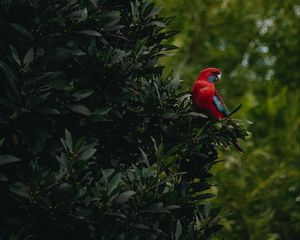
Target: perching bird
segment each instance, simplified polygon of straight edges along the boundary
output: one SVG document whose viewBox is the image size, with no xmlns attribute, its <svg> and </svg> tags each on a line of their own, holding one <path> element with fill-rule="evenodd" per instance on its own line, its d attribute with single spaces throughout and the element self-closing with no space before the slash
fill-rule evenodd
<svg viewBox="0 0 300 240">
<path fill-rule="evenodd" d="M 214 68 L 207 68 L 202 70 L 199 75 L 194 84 L 192 90 L 192 99 L 194 104 L 197 108 L 202 109 L 208 111 L 209 115 L 218 119 L 221 119 L 229 115 L 229 112 L 219 92 L 215 88 L 215 83 L 221 79 L 221 70 Z"/>
</svg>

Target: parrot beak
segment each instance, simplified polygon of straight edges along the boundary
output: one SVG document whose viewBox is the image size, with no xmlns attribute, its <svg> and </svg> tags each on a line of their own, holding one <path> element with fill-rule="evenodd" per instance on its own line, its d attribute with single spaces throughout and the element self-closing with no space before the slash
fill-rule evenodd
<svg viewBox="0 0 300 240">
<path fill-rule="evenodd" d="M 221 74 L 217 74 L 217 81 L 221 80 L 221 78 L 222 74 L 220 73 Z"/>
</svg>

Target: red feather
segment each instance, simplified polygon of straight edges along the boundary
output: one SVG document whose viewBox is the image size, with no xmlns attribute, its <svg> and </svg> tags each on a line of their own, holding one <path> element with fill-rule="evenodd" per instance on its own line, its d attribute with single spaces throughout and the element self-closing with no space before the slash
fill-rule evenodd
<svg viewBox="0 0 300 240">
<path fill-rule="evenodd" d="M 195 82 L 192 89 L 192 98 L 194 105 L 198 107 L 199 109 L 203 109 L 209 111 L 209 114 L 219 119 L 221 119 L 225 117 L 225 115 L 218 110 L 213 101 L 214 95 L 217 95 L 223 104 L 224 104 L 222 98 L 219 93 L 215 88 L 215 87 L 214 83 L 209 81 L 208 78 L 214 74 L 219 74 L 222 72 L 218 69 L 214 68 L 208 68 L 201 71 L 201 72 Z"/>
</svg>

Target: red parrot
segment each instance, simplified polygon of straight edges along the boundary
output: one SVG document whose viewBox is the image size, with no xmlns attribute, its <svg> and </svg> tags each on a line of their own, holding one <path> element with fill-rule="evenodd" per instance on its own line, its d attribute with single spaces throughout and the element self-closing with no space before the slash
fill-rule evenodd
<svg viewBox="0 0 300 240">
<path fill-rule="evenodd" d="M 215 82 L 220 80 L 221 76 L 221 70 L 214 68 L 207 68 L 201 71 L 192 88 L 192 98 L 194 105 L 201 109 L 208 110 L 210 115 L 218 119 L 221 119 L 229 115 L 229 112 L 222 98 L 220 93 L 215 89 Z"/>
</svg>

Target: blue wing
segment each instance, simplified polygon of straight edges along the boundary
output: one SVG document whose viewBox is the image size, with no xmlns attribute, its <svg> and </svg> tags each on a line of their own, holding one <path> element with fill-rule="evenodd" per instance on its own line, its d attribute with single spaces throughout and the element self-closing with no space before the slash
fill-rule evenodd
<svg viewBox="0 0 300 240">
<path fill-rule="evenodd" d="M 228 116 L 229 115 L 229 111 L 223 102 L 221 98 L 221 97 L 216 94 L 215 94 L 213 98 L 213 102 L 216 107 L 220 113 L 221 112 L 224 116 Z"/>
</svg>

